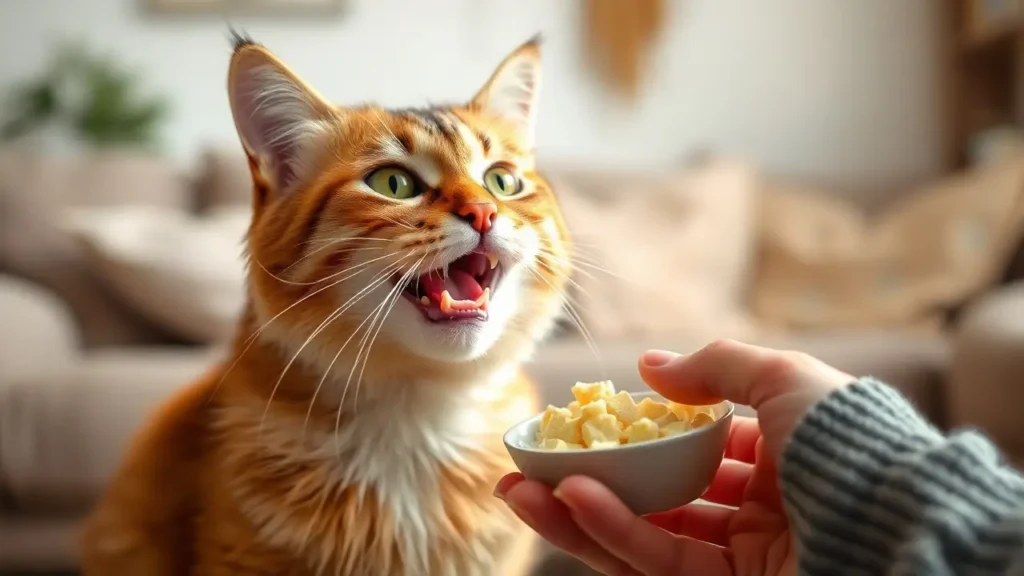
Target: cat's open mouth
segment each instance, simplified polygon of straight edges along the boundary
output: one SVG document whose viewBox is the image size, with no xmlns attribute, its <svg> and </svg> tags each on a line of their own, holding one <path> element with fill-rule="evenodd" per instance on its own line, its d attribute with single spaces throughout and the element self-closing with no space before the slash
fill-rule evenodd
<svg viewBox="0 0 1024 576">
<path fill-rule="evenodd" d="M 502 268 L 495 256 L 479 251 L 475 251 L 453 261 L 445 267 L 439 268 L 422 275 L 409 283 L 403 294 L 407 298 L 422 311 L 427 319 L 434 322 L 441 322 L 473 319 L 486 320 L 488 316 L 488 306 L 491 295 L 501 278 Z"/>
</svg>

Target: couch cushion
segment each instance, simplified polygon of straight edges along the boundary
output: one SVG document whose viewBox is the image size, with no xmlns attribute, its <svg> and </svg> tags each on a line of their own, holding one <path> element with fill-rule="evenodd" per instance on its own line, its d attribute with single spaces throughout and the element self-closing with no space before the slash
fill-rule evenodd
<svg viewBox="0 0 1024 576">
<path fill-rule="evenodd" d="M 27 381 L 15 384 L 0 392 L 0 481 L 18 508 L 54 511 L 79 508 L 94 499 L 119 462 L 130 437 L 157 405 L 176 390 L 201 375 L 215 359 L 215 350 L 162 348 L 133 350 L 115 349 L 95 352 L 82 361 L 64 381 Z"/>
<path fill-rule="evenodd" d="M 757 342 L 769 347 L 804 351 L 853 375 L 873 375 L 901 390 L 933 421 L 940 425 L 944 424 L 944 379 L 950 360 L 949 344 L 944 337 L 876 331 L 811 334 Z M 638 357 L 647 349 L 660 348 L 685 353 L 694 352 L 704 345 L 706 341 L 658 339 L 597 342 L 601 359 L 597 359 L 584 341 L 571 337 L 557 339 L 541 347 L 525 370 L 540 385 L 543 402 L 564 406 L 571 398 L 570 386 L 577 381 L 612 379 L 618 388 L 631 391 L 643 391 L 647 386 L 639 379 L 637 368 Z"/>
<path fill-rule="evenodd" d="M 78 321 L 84 347 L 95 347 L 167 341 L 163 333 L 131 311 L 109 291 L 86 264 L 81 248 L 55 226 L 61 209 L 70 206 L 89 206 L 128 204 L 186 208 L 192 203 L 190 185 L 171 162 L 160 158 L 122 153 L 84 155 L 72 158 L 48 156 L 17 148 L 0 148 L 0 269 L 37 282 L 56 293 L 68 303 Z"/>
</svg>

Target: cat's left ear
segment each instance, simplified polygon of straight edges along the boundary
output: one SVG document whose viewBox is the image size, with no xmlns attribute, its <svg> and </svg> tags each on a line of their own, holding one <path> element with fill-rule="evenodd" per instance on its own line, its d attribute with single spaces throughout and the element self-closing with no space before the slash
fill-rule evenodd
<svg viewBox="0 0 1024 576">
<path fill-rule="evenodd" d="M 473 98 L 469 106 L 502 119 L 515 129 L 520 140 L 529 148 L 533 148 L 535 124 L 541 77 L 541 58 L 540 51 L 541 39 L 539 35 L 521 45 L 505 58 L 487 82 Z"/>
</svg>

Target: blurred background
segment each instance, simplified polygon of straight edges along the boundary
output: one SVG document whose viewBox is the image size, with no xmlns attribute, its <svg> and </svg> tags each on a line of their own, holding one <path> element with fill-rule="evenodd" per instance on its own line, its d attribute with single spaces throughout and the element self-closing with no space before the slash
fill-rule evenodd
<svg viewBox="0 0 1024 576">
<path fill-rule="evenodd" d="M 204 370 L 221 352 L 243 299 L 239 241 L 248 222 L 249 176 L 231 121 L 225 90 L 230 24 L 251 34 L 333 102 L 406 106 L 468 99 L 509 51 L 538 32 L 543 33 L 544 75 L 537 134 L 537 163 L 554 184 L 575 238 L 577 275 L 566 320 L 528 367 L 550 402 L 563 403 L 571 382 L 608 377 L 627 389 L 636 388 L 635 358 L 647 346 L 689 351 L 721 336 L 806 351 L 855 374 L 874 374 L 901 388 L 939 427 L 981 426 L 1019 463 L 1024 461 L 1024 427 L 1017 415 L 1024 397 L 1024 155 L 1024 11 L 1016 0 L 113 0 L 5 0 L 0 15 L 0 573 L 74 573 L 74 529 L 116 464 L 130 435 L 158 403 Z M 545 573 L 570 574 L 568 564 L 549 564 Z"/>
</svg>

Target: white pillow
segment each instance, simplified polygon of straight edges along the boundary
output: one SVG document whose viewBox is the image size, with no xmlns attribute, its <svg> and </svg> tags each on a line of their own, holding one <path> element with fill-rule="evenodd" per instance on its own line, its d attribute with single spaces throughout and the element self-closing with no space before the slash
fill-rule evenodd
<svg viewBox="0 0 1024 576">
<path fill-rule="evenodd" d="M 72 208 L 65 219 L 66 229 L 83 243 L 99 274 L 126 302 L 144 316 L 182 338 L 203 343 L 221 342 L 232 336 L 245 296 L 245 275 L 242 255 L 244 237 L 252 214 L 248 207 L 223 207 L 201 217 L 170 208 L 139 206 Z"/>
</svg>

